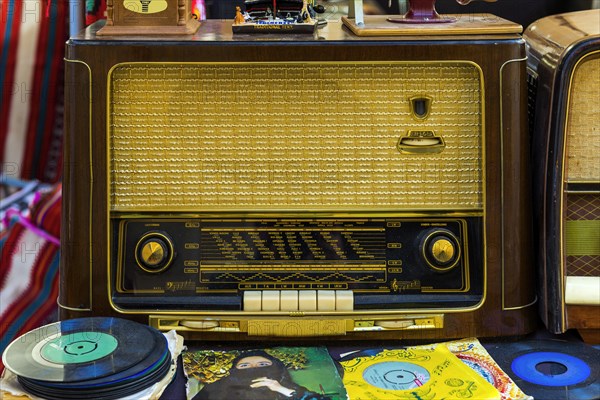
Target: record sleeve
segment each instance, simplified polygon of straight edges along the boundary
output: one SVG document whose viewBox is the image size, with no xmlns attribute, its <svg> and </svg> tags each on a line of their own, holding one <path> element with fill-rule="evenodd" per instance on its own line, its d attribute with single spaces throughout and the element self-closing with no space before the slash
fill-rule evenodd
<svg viewBox="0 0 600 400">
<path fill-rule="evenodd" d="M 500 394 L 496 388 L 462 362 L 444 346 L 437 346 L 433 348 L 412 348 L 389 350 L 382 350 L 375 355 L 361 356 L 340 362 L 344 371 L 343 381 L 351 399 L 441 399 L 448 398 L 501 399 Z"/>
<path fill-rule="evenodd" d="M 225 400 L 238 399 L 257 399 L 264 400 L 285 398 L 290 400 L 310 398 L 312 400 L 346 400 L 348 396 L 341 378 L 333 361 L 324 347 L 275 347 L 270 348 L 242 350 L 238 349 L 218 350 L 209 349 L 183 352 L 184 371 L 188 379 L 188 389 L 187 398 L 196 400 L 209 399 L 221 399 Z"/>
<path fill-rule="evenodd" d="M 495 387 L 500 393 L 502 400 L 533 400 L 533 397 L 524 393 L 517 385 L 494 360 L 479 341 L 477 338 L 468 338 L 464 339 L 423 346 L 416 346 L 411 348 L 433 348 L 442 345 L 447 348 L 464 363 L 480 375 Z"/>
</svg>

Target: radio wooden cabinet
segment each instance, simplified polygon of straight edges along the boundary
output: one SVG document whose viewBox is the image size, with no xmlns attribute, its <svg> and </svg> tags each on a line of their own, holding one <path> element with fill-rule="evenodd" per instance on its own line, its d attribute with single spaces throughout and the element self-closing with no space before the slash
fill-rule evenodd
<svg viewBox="0 0 600 400">
<path fill-rule="evenodd" d="M 163 329 L 175 329 L 191 338 L 234 340 L 262 337 L 327 337 L 359 339 L 432 339 L 523 334 L 535 329 L 536 309 L 532 257 L 529 146 L 526 123 L 526 53 L 519 26 L 504 21 L 496 31 L 476 30 L 442 36 L 427 36 L 427 29 L 412 36 L 358 37 L 335 21 L 311 35 L 232 35 L 230 21 L 205 21 L 196 35 L 181 37 L 97 37 L 98 24 L 69 40 L 66 51 L 66 147 L 64 177 L 64 216 L 59 300 L 62 318 L 108 315 L 135 319 Z"/>
</svg>

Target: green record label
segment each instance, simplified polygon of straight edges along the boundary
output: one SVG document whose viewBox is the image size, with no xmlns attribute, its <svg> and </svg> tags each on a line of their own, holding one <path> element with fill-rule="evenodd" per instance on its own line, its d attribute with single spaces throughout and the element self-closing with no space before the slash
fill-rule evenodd
<svg viewBox="0 0 600 400">
<path fill-rule="evenodd" d="M 43 345 L 41 349 L 41 356 L 48 362 L 59 364 L 74 364 L 95 361 L 113 353 L 118 348 L 118 340 L 113 336 L 108 334 L 97 332 L 77 332 L 56 338 Z"/>
</svg>

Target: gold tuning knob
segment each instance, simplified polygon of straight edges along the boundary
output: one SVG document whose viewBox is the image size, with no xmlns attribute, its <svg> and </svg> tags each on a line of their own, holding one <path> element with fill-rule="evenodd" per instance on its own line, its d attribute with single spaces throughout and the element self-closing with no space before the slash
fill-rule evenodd
<svg viewBox="0 0 600 400">
<path fill-rule="evenodd" d="M 448 272 L 458 265 L 461 258 L 461 251 L 458 238 L 450 231 L 445 229 L 436 229 L 431 231 L 424 237 L 421 243 L 421 253 L 428 266 L 438 272 Z"/>
<path fill-rule="evenodd" d="M 453 242 L 447 239 L 448 238 L 440 237 L 442 238 L 434 239 L 431 249 L 431 255 L 437 262 L 441 264 L 445 264 L 452 260 L 456 252 L 456 250 Z"/>
<path fill-rule="evenodd" d="M 155 266 L 160 264 L 164 261 L 166 254 L 165 249 L 161 243 L 156 240 L 150 240 L 143 245 L 141 251 L 141 261 L 148 266 Z"/>
<path fill-rule="evenodd" d="M 151 232 L 141 237 L 136 246 L 135 253 L 136 260 L 140 268 L 147 272 L 154 273 L 160 272 L 166 269 L 172 262 L 174 255 L 174 251 L 173 244 L 170 239 L 166 235 L 159 232 Z"/>
</svg>

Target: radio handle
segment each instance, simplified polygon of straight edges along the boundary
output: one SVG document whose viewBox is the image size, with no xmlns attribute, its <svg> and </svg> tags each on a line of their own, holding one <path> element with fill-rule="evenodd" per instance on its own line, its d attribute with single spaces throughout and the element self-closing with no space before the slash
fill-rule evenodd
<svg viewBox="0 0 600 400">
<path fill-rule="evenodd" d="M 430 131 L 409 131 L 406 135 L 401 137 L 398 142 L 397 147 L 401 154 L 406 154 L 440 153 L 445 149 L 445 143 L 443 138 Z"/>
</svg>

